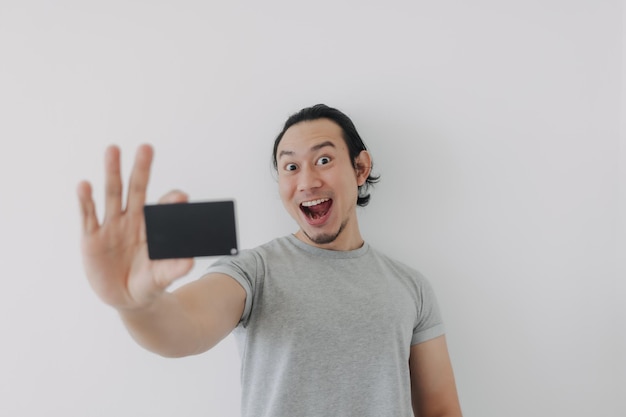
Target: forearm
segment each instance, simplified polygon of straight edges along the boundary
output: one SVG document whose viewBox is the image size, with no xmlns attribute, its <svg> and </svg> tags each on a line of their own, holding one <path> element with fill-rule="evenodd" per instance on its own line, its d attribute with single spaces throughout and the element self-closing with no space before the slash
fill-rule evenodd
<svg viewBox="0 0 626 417">
<path fill-rule="evenodd" d="M 183 286 L 172 293 L 165 292 L 146 308 L 131 310 L 118 310 L 123 321 L 134 339 L 145 348 L 166 357 L 178 357 L 199 354 L 213 347 L 236 327 L 243 313 L 246 296 L 245 290 L 232 278 L 223 274 L 208 274 L 201 278 Z"/>
<path fill-rule="evenodd" d="M 147 307 L 139 309 L 127 310 L 117 310 L 121 318 L 133 339 L 143 347 L 153 352 L 166 357 L 180 357 L 200 353 L 205 350 L 206 341 L 201 332 L 200 325 L 184 307 L 175 295 L 166 292 Z"/>
</svg>

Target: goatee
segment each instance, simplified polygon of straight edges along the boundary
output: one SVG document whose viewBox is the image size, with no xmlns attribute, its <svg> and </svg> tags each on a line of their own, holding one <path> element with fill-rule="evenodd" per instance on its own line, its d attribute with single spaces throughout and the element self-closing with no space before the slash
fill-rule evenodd
<svg viewBox="0 0 626 417">
<path fill-rule="evenodd" d="M 316 244 L 321 245 L 328 244 L 334 242 L 344 229 L 348 221 L 344 221 L 341 225 L 336 234 L 322 234 L 314 237 L 310 235 L 302 228 L 302 231 L 308 239 Z"/>
</svg>

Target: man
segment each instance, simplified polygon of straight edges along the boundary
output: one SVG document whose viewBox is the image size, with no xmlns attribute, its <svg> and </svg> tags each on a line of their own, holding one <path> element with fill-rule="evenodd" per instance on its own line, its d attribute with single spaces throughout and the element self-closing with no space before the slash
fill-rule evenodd
<svg viewBox="0 0 626 417">
<path fill-rule="evenodd" d="M 90 283 L 102 300 L 116 309 L 136 342 L 161 355 L 175 357 L 203 353 L 234 331 L 242 352 L 242 412 L 244 416 L 293 417 L 333 416 L 384 417 L 459 417 L 461 413 L 438 307 L 427 281 L 416 271 L 381 254 L 362 240 L 355 207 L 369 202 L 368 185 L 378 179 L 371 175 L 372 159 L 351 121 L 344 113 L 323 104 L 304 109 L 289 118 L 275 142 L 273 155 L 282 203 L 300 227 L 296 233 L 214 263 L 205 276 L 172 292 L 166 292 L 168 285 L 191 270 L 192 259 L 150 261 L 147 256 L 143 212 L 152 154 L 150 146 L 139 147 L 130 179 L 127 206 L 122 208 L 122 186 L 118 148 L 110 147 L 106 153 L 106 211 L 102 225 L 97 220 L 89 183 L 80 183 L 78 190 L 84 229 L 82 247 L 85 266 Z M 163 197 L 161 202 L 186 202 L 188 196 L 176 190 Z"/>
</svg>

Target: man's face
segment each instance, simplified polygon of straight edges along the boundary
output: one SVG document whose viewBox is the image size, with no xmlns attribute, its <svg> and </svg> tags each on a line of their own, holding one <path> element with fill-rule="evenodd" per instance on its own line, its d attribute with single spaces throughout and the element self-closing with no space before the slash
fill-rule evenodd
<svg viewBox="0 0 626 417">
<path fill-rule="evenodd" d="M 355 170 L 339 126 L 328 118 L 301 122 L 290 127 L 285 133 L 277 148 L 277 163 L 279 190 L 283 205 L 301 228 L 296 234 L 299 239 L 316 246 L 328 249 L 341 250 L 354 249 L 362 245 L 356 217 L 356 206 L 358 186 L 363 184 L 369 175 L 371 162 L 369 155 L 365 150 L 357 157 Z"/>
</svg>

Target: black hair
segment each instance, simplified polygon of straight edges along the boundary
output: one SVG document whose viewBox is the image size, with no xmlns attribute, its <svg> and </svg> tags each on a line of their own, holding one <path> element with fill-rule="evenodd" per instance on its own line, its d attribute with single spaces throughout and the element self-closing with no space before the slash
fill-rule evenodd
<svg viewBox="0 0 626 417">
<path fill-rule="evenodd" d="M 277 170 L 277 148 L 285 133 L 290 127 L 298 123 L 306 121 L 311 121 L 319 119 L 328 119 L 336 123 L 342 130 L 344 140 L 348 148 L 349 155 L 353 163 L 353 167 L 356 169 L 356 159 L 359 155 L 361 151 L 367 150 L 365 145 L 351 119 L 344 113 L 336 109 L 323 104 L 319 104 L 305 108 L 290 116 L 285 123 L 283 128 L 275 140 L 273 150 L 273 166 Z M 376 176 L 370 173 L 364 184 L 358 187 L 357 205 L 364 207 L 369 203 L 370 195 L 368 192 L 370 186 L 379 181 L 380 175 Z M 371 168 L 373 167 L 373 161 Z"/>
</svg>

